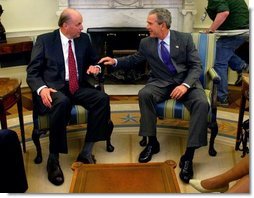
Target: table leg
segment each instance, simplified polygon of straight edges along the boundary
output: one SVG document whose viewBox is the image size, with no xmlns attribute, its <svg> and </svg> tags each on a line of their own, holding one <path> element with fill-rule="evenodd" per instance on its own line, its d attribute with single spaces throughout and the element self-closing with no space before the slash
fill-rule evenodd
<svg viewBox="0 0 254 198">
<path fill-rule="evenodd" d="M 7 125 L 6 112 L 3 107 L 3 110 L 0 116 L 1 120 L 1 128 L 3 129 L 7 129 Z"/>
<path fill-rule="evenodd" d="M 20 93 L 20 97 L 17 102 L 18 111 L 20 126 L 21 131 L 21 135 L 23 150 L 24 154 L 26 151 L 25 135 L 24 126 L 23 115 L 22 102 L 22 98 Z"/>
<path fill-rule="evenodd" d="M 239 150 L 240 142 L 240 137 L 242 130 L 242 126 L 244 114 L 246 102 L 246 98 L 244 94 L 242 94 L 240 106 L 239 111 L 238 125 L 237 130 L 236 138 L 235 149 L 236 151 Z"/>
</svg>

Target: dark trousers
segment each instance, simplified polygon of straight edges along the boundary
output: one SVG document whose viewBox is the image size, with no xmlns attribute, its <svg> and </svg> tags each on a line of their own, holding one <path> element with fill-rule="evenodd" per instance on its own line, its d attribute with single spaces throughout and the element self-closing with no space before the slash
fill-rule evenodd
<svg viewBox="0 0 254 198">
<path fill-rule="evenodd" d="M 180 100 L 186 107 L 190 112 L 191 116 L 190 121 L 189 134 L 188 138 L 187 147 L 199 147 L 207 145 L 207 125 L 208 125 L 207 121 L 209 106 L 205 93 L 203 89 L 195 88 L 191 88 Z M 159 87 L 152 85 L 147 85 L 139 91 L 139 104 L 141 116 L 140 121 L 140 127 L 139 136 L 156 136 L 157 133 L 156 128 L 157 121 L 156 104 L 165 100 L 168 99 L 174 87 L 174 86 L 163 87 Z"/>
<path fill-rule="evenodd" d="M 25 171 L 22 153 L 21 146 L 17 135 L 14 131 L 6 129 L 2 129 L 4 130 L 0 130 L 0 160 L 1 158 L 0 167 L 0 192 L 3 193 L 22 193 L 26 191 L 28 187 L 28 185 Z"/>
<path fill-rule="evenodd" d="M 73 104 L 77 104 L 82 106 L 88 110 L 88 116 L 87 131 L 85 139 L 86 142 L 92 142 L 103 141 L 107 139 L 108 123 L 110 119 L 110 113 L 109 96 L 103 92 L 96 89 L 92 87 L 80 87 L 78 91 L 73 95 L 70 94 L 67 86 L 61 90 L 51 94 L 52 100 L 52 108 L 44 111 L 49 114 L 50 129 L 49 140 L 50 138 L 50 143 L 49 147 L 50 153 L 68 153 L 67 143 L 66 126 L 69 121 L 70 117 L 71 108 Z"/>
</svg>

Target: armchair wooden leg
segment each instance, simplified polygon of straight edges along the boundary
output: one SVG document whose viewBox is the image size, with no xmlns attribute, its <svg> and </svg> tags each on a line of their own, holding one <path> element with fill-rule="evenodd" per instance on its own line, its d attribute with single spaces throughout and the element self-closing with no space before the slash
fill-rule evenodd
<svg viewBox="0 0 254 198">
<path fill-rule="evenodd" d="M 139 143 L 140 145 L 141 146 L 143 147 L 147 145 L 147 139 L 144 135 L 142 139 Z"/>
<path fill-rule="evenodd" d="M 214 147 L 214 141 L 218 133 L 218 125 L 216 121 L 214 124 L 213 122 L 209 128 L 211 129 L 211 133 L 209 145 L 209 155 L 212 156 L 216 156 L 217 154 L 217 152 Z"/>
<path fill-rule="evenodd" d="M 46 133 L 46 131 L 45 130 L 41 131 L 37 129 L 33 129 L 32 138 L 33 141 L 35 145 L 37 154 L 36 155 L 35 159 L 34 160 L 35 164 L 40 164 L 42 161 L 42 153 L 41 149 L 40 140 L 39 140 L 41 135 Z"/>
<path fill-rule="evenodd" d="M 113 131 L 114 126 L 112 121 L 110 119 L 109 123 L 108 134 L 108 139 L 106 141 L 106 150 L 109 152 L 113 152 L 114 151 L 114 147 L 111 143 L 111 135 Z"/>
</svg>

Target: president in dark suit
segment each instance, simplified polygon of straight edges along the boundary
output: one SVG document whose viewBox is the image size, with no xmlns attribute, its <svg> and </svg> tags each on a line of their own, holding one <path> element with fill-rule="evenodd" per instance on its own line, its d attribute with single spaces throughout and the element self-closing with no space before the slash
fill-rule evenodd
<svg viewBox="0 0 254 198">
<path fill-rule="evenodd" d="M 81 14 L 74 9 L 67 8 L 61 14 L 58 23 L 60 28 L 52 32 L 38 36 L 31 56 L 31 60 L 27 68 L 27 82 L 34 93 L 37 105 L 41 113 L 48 112 L 50 119 L 49 151 L 50 152 L 47 164 L 48 178 L 54 185 L 61 185 L 64 181 L 64 177 L 59 162 L 59 153 L 67 153 L 66 126 L 69 120 L 71 108 L 72 104 L 80 104 L 88 110 L 88 120 L 87 131 L 83 148 L 78 156 L 77 161 L 85 163 L 96 163 L 92 154 L 92 149 L 95 142 L 106 140 L 108 124 L 110 117 L 110 113 L 109 96 L 101 91 L 95 89 L 88 81 L 89 74 L 98 74 L 101 68 L 96 65 L 98 58 L 92 48 L 88 35 L 81 32 L 84 29 L 82 24 L 83 20 Z"/>
<path fill-rule="evenodd" d="M 145 149 L 140 153 L 139 162 L 147 162 L 151 160 L 152 156 L 160 151 L 160 145 L 156 137 L 156 128 L 157 118 L 155 106 L 164 100 L 171 98 L 183 101 L 184 105 L 189 109 L 191 116 L 188 140 L 186 151 L 182 156 L 179 163 L 181 170 L 180 177 L 184 182 L 188 183 L 193 176 L 193 171 L 192 162 L 194 155 L 195 149 L 207 145 L 207 117 L 209 106 L 205 93 L 199 80 L 202 71 L 200 59 L 196 48 L 193 42 L 192 37 L 189 33 L 181 33 L 176 31 L 170 30 L 171 22 L 171 13 L 166 9 L 158 8 L 149 12 L 147 19 L 147 26 L 150 36 L 141 40 L 138 52 L 132 55 L 115 59 L 108 57 L 102 58 L 99 63 L 103 62 L 106 65 L 112 65 L 116 68 L 123 68 L 134 67 L 141 62 L 147 61 L 150 68 L 150 77 L 144 88 L 139 91 L 139 104 L 141 115 L 139 136 L 148 136 L 149 142 Z"/>
</svg>

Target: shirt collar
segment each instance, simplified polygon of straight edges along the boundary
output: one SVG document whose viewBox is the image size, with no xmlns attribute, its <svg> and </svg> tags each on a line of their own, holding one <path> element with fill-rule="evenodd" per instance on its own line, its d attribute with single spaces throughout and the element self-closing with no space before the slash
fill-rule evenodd
<svg viewBox="0 0 254 198">
<path fill-rule="evenodd" d="M 167 35 L 163 40 L 168 46 L 170 46 L 170 30 Z M 162 40 L 160 38 L 159 41 L 159 45 Z"/>
<path fill-rule="evenodd" d="M 63 45 L 67 45 L 69 40 L 72 40 L 73 42 L 73 39 L 69 39 L 62 33 L 60 29 L 59 28 L 60 36 L 61 40 Z"/>
</svg>

